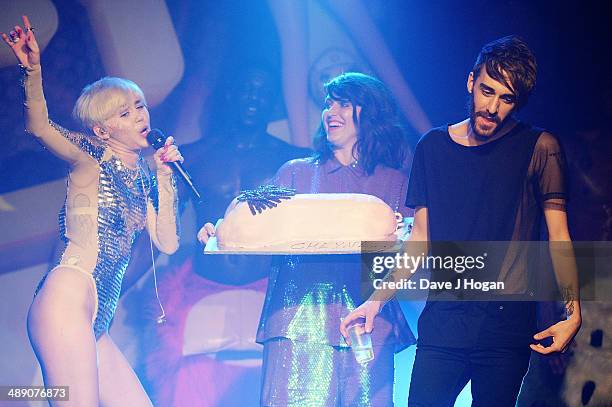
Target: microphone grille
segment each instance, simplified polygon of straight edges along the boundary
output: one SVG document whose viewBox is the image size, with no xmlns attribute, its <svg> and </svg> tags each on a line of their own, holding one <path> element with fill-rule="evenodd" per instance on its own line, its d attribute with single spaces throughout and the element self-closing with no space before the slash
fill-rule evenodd
<svg viewBox="0 0 612 407">
<path fill-rule="evenodd" d="M 146 138 L 147 138 L 148 143 L 156 150 L 164 146 L 164 145 L 166 138 L 161 130 L 157 129 L 152 129 L 148 134 Z"/>
</svg>

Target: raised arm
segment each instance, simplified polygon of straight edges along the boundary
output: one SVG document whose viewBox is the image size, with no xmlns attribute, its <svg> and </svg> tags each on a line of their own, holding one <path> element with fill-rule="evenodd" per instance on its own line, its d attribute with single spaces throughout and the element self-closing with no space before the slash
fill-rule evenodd
<svg viewBox="0 0 612 407">
<path fill-rule="evenodd" d="M 73 164 L 81 158 L 87 155 L 73 144 L 55 127 L 50 124 L 42 86 L 42 77 L 40 61 L 40 50 L 35 38 L 33 30 L 27 16 L 23 16 L 23 29 L 17 25 L 9 34 L 1 33 L 2 39 L 11 48 L 24 71 L 24 89 L 25 99 L 24 103 L 26 124 L 26 130 L 40 139 L 49 150 L 60 158 Z"/>
</svg>

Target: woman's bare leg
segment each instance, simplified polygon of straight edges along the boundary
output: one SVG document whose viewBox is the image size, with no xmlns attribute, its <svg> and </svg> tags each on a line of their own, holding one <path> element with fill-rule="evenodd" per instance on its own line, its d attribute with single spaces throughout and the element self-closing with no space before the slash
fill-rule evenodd
<svg viewBox="0 0 612 407">
<path fill-rule="evenodd" d="M 153 405 L 150 400 L 136 375 L 126 359 L 108 334 L 104 333 L 98 340 L 99 371 L 100 385 L 100 399 L 102 407 L 114 407 L 127 406 L 136 407 L 145 406 L 149 407 Z"/>
<path fill-rule="evenodd" d="M 65 402 L 50 401 L 51 406 L 98 406 L 98 380 L 95 336 L 92 327 L 92 317 L 95 310 L 95 294 L 91 278 L 81 272 L 61 266 L 50 272 L 44 284 L 31 305 L 27 320 L 29 338 L 42 369 L 43 379 L 46 386 L 68 386 L 69 401 Z"/>
</svg>

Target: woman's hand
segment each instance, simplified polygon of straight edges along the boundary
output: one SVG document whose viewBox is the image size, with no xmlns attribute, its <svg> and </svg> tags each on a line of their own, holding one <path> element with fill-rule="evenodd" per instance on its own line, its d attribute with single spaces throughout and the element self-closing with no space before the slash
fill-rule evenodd
<svg viewBox="0 0 612 407">
<path fill-rule="evenodd" d="M 23 18 L 24 29 L 17 25 L 8 35 L 3 32 L 1 34 L 3 40 L 13 51 L 18 60 L 21 65 L 27 68 L 32 68 L 35 66 L 40 64 L 40 50 L 34 35 L 33 28 L 30 23 L 28 17 L 24 15 Z"/>
<path fill-rule="evenodd" d="M 174 138 L 171 136 L 166 139 L 164 146 L 156 151 L 154 155 L 154 159 L 158 170 L 167 175 L 172 174 L 172 168 L 166 163 L 174 162 L 178 162 L 182 163 L 184 160 L 176 145 L 174 145 Z"/>
<path fill-rule="evenodd" d="M 197 235 L 198 240 L 204 245 L 206 245 L 211 236 L 215 236 L 215 228 L 213 224 L 211 223 L 206 223 L 199 231 Z"/>
</svg>

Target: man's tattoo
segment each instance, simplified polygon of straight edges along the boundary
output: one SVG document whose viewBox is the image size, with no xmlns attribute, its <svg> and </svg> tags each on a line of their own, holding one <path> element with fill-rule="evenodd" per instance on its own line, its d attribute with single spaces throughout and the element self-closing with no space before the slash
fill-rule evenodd
<svg viewBox="0 0 612 407">
<path fill-rule="evenodd" d="M 561 290 L 562 297 L 565 303 L 566 312 L 568 317 L 571 317 L 574 311 L 574 305 L 573 301 L 576 300 L 576 297 L 573 290 L 569 287 L 563 287 Z"/>
</svg>

